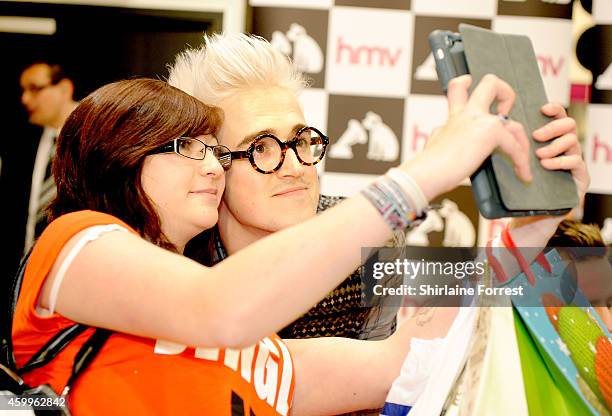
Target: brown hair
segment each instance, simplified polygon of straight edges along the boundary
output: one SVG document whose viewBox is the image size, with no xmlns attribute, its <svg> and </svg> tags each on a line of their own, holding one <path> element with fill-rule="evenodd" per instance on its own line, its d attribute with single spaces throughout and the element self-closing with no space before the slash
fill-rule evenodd
<svg viewBox="0 0 612 416">
<path fill-rule="evenodd" d="M 51 84 L 55 85 L 64 79 L 71 79 L 72 78 L 66 71 L 64 67 L 60 64 L 56 62 L 49 60 L 41 59 L 30 61 L 21 71 L 22 72 L 34 66 L 39 65 L 43 65 L 47 66 Z"/>
<path fill-rule="evenodd" d="M 220 110 L 206 105 L 163 81 L 142 78 L 120 81 L 103 86 L 86 97 L 69 116 L 58 137 L 56 154 L 53 164 L 53 173 L 57 187 L 57 195 L 48 209 L 50 220 L 70 212 L 87 209 L 104 212 L 120 218 L 139 232 L 143 237 L 157 245 L 176 250 L 162 233 L 160 221 L 152 203 L 144 192 L 141 181 L 141 172 L 145 156 L 152 150 L 177 137 L 216 134 L 220 126 L 222 118 Z"/>
<path fill-rule="evenodd" d="M 547 243 L 547 247 L 566 248 L 567 252 L 576 259 L 592 257 L 603 257 L 606 253 L 606 246 L 603 240 L 599 227 L 595 224 L 586 224 L 570 219 L 564 219 L 558 226 L 553 236 Z"/>
</svg>

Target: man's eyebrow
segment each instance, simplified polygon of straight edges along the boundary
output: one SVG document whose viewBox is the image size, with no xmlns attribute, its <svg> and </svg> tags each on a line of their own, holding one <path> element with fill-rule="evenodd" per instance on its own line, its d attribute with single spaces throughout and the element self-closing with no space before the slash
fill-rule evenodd
<svg viewBox="0 0 612 416">
<path fill-rule="evenodd" d="M 238 143 L 237 148 L 245 147 L 255 140 L 255 138 L 261 135 L 266 134 L 270 134 L 276 136 L 276 131 L 272 129 L 265 129 L 248 135 L 243 138 L 243 140 Z"/>
<path fill-rule="evenodd" d="M 266 134 L 275 135 L 273 136 L 278 137 L 276 130 L 272 129 L 264 129 L 257 132 L 245 136 L 243 140 L 238 143 L 237 148 L 241 148 L 241 147 L 250 145 L 250 143 L 254 141 L 256 137 Z M 300 123 L 293 126 L 291 133 L 291 137 L 285 139 L 288 140 L 292 139 L 295 134 L 302 128 L 307 125 Z M 284 138 L 279 138 L 282 140 Z"/>
</svg>

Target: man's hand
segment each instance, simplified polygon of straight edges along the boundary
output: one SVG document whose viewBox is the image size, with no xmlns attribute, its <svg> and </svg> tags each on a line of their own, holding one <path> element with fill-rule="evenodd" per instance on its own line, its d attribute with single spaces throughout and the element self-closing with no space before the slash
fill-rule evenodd
<svg viewBox="0 0 612 416">
<path fill-rule="evenodd" d="M 576 184 L 579 200 L 582 201 L 589 187 L 590 181 L 576 132 L 576 123 L 572 118 L 568 117 L 563 107 L 556 103 L 548 103 L 541 108 L 542 113 L 555 119 L 533 132 L 534 139 L 543 142 L 550 142 L 549 144 L 537 150 L 536 153 L 543 167 L 550 170 L 570 170 Z M 532 217 L 516 218 L 510 223 L 511 235 L 517 246 L 530 247 L 544 247 L 564 217 L 539 216 L 541 217 Z"/>
<path fill-rule="evenodd" d="M 577 187 L 579 199 L 582 200 L 587 192 L 590 180 L 582 154 L 581 148 L 576 133 L 576 123 L 572 118 L 568 117 L 564 109 L 560 104 L 554 103 L 548 103 L 541 108 L 542 113 L 555 119 L 532 133 L 535 140 L 542 142 L 552 141 L 548 145 L 536 150 L 536 154 L 539 158 L 543 167 L 550 170 L 570 170 Z"/>
</svg>

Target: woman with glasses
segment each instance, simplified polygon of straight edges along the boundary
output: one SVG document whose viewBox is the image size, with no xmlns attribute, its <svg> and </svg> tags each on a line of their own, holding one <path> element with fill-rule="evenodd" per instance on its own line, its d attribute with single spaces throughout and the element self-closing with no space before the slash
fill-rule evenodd
<svg viewBox="0 0 612 416">
<path fill-rule="evenodd" d="M 429 183 L 422 198 L 430 199 L 452 187 L 474 170 L 497 145 L 512 157 L 522 178 L 530 179 L 522 133 L 510 132 L 487 109 L 496 98 L 499 110 L 507 113 L 514 101 L 507 85 L 495 78 L 486 78 L 467 100 L 467 78 L 451 84 L 451 120 L 433 136 L 433 145 L 416 160 L 403 164 L 395 174 L 381 177 L 377 183 L 318 217 L 257 242 L 210 269 L 182 256 L 186 242 L 217 223 L 217 207 L 224 189 L 224 170 L 233 155 L 215 140 L 221 121 L 221 113 L 163 82 L 144 79 L 115 82 L 99 89 L 83 100 L 68 119 L 60 135 L 53 169 L 59 193 L 48 210 L 52 221 L 37 242 L 29 258 L 13 324 L 15 354 L 19 368 L 60 331 L 79 323 L 113 331 L 98 353 L 71 388 L 68 400 L 74 414 L 252 414 L 259 415 L 296 413 L 336 413 L 380 406 L 410 347 L 412 338 L 429 339 L 445 336 L 457 312 L 452 308 L 437 309 L 429 321 L 409 321 L 387 340 L 371 342 L 334 338 L 283 341 L 274 333 L 308 309 L 360 263 L 360 247 L 382 245 L 396 229 L 404 228 L 421 212 L 412 199 L 418 191 L 411 183 Z M 49 383 L 57 393 L 64 391 L 78 350 L 92 335 L 92 327 L 78 335 L 53 361 L 24 375 L 30 385 Z M 314 160 L 322 133 L 306 128 L 290 143 L 268 141 L 246 153 L 260 169 L 274 169 L 274 164 L 263 163 L 267 151 L 296 152 L 303 161 Z M 460 150 L 471 157 L 457 160 L 442 182 L 424 182 L 433 158 L 452 158 Z M 323 387 L 333 382 L 334 391 Z"/>
</svg>

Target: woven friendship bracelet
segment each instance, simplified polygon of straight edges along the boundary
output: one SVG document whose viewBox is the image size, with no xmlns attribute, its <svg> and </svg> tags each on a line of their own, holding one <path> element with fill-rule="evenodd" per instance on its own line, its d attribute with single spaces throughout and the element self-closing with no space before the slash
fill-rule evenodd
<svg viewBox="0 0 612 416">
<path fill-rule="evenodd" d="M 386 175 L 395 181 L 401 188 L 404 194 L 410 199 L 413 204 L 413 208 L 419 216 L 425 211 L 428 205 L 428 202 L 422 190 L 412 177 L 407 173 L 397 168 L 391 168 Z"/>
<path fill-rule="evenodd" d="M 363 196 L 379 211 L 385 222 L 395 231 L 405 230 L 417 217 L 416 211 L 412 208 L 401 187 L 389 177 L 384 176 L 367 186 L 362 192 Z"/>
<path fill-rule="evenodd" d="M 394 181 L 390 178 L 387 178 L 388 180 L 379 181 L 378 184 L 381 189 L 392 197 L 399 203 L 402 212 L 414 211 L 414 209 L 410 207 L 414 206 L 409 199 L 407 199 L 401 187 Z"/>
</svg>

